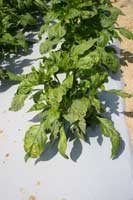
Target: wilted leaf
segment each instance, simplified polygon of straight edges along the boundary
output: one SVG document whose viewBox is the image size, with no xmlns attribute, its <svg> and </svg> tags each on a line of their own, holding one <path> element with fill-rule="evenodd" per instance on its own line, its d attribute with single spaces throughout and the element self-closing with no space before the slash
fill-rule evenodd
<svg viewBox="0 0 133 200">
<path fill-rule="evenodd" d="M 133 97 L 133 94 L 130 94 L 125 92 L 121 90 L 111 89 L 113 90 L 108 90 L 105 92 L 109 92 L 117 95 L 124 98 L 129 98 Z"/>
<path fill-rule="evenodd" d="M 130 31 L 124 28 L 120 28 L 118 29 L 120 33 L 120 34 L 129 39 L 133 39 L 133 32 Z"/>
<path fill-rule="evenodd" d="M 121 139 L 119 134 L 115 128 L 114 127 L 112 121 L 106 118 L 97 117 L 100 122 L 100 126 L 102 134 L 105 136 L 110 138 L 112 145 L 112 153 L 111 155 L 112 159 L 116 158 L 117 154 L 118 155 L 120 148 L 120 143 Z"/>
</svg>

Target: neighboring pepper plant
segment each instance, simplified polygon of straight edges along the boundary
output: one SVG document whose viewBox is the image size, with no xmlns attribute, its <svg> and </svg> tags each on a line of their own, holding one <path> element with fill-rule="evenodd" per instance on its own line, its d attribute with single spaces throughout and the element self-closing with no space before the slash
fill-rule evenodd
<svg viewBox="0 0 133 200">
<path fill-rule="evenodd" d="M 41 0 L 10 0 L 12 1 L 4 0 L 0 0 L 0 58 L 2 58 L 13 53 L 17 53 L 20 48 L 21 47 L 25 52 L 28 51 L 28 40 L 25 36 L 24 34 L 26 31 L 33 30 L 33 28 L 38 28 L 40 23 L 38 19 L 40 17 L 44 15 L 47 9 L 46 2 L 47 1 Z"/>
<path fill-rule="evenodd" d="M 12 79 L 9 74 L 11 72 L 3 67 L 3 61 L 8 59 L 11 55 L 16 54 L 22 55 L 24 53 L 28 53 L 30 44 L 35 42 L 36 41 L 31 40 L 27 37 L 26 37 L 25 33 L 31 31 L 36 31 L 41 26 L 42 22 L 42 17 L 45 13 L 47 9 L 47 4 L 48 0 L 0 0 L 0 61 L 1 65 L 0 70 L 0 80 L 5 79 Z"/>
<path fill-rule="evenodd" d="M 113 7 L 109 0 L 104 0 L 52 0 L 45 18 L 45 23 L 42 27 L 39 33 L 39 38 L 44 32 L 48 32 L 48 38 L 40 45 L 40 51 L 42 54 L 49 53 L 49 56 L 44 56 L 43 60 L 40 65 L 39 69 L 33 68 L 31 73 L 24 76 L 13 99 L 12 104 L 10 109 L 16 111 L 23 107 L 25 99 L 29 96 L 34 100 L 34 104 L 29 111 L 40 111 L 40 123 L 29 128 L 25 135 L 24 146 L 26 153 L 26 160 L 30 157 L 35 158 L 39 157 L 45 149 L 46 144 L 50 141 L 52 145 L 56 141 L 58 141 L 58 149 L 62 156 L 69 158 L 66 152 L 68 140 L 77 139 L 81 139 L 86 140 L 86 131 L 88 126 L 96 125 L 99 124 L 103 135 L 110 138 L 112 146 L 111 155 L 112 159 L 116 158 L 120 150 L 121 137 L 115 128 L 112 121 L 105 117 L 106 109 L 98 95 L 104 92 L 114 93 L 117 95 L 124 97 L 131 97 L 132 95 L 123 92 L 119 90 L 114 90 L 106 91 L 104 85 L 108 80 L 109 73 L 118 73 L 119 63 L 115 50 L 110 45 L 114 38 L 119 39 L 121 34 L 132 40 L 133 38 L 133 33 L 123 28 L 116 28 L 115 25 L 118 16 L 124 14 L 117 8 Z M 64 74 L 64 80 L 60 79 L 60 74 Z M 56 48 L 59 43 L 61 45 L 60 49 Z M 42 85 L 41 89 L 35 87 L 41 85 Z"/>
</svg>

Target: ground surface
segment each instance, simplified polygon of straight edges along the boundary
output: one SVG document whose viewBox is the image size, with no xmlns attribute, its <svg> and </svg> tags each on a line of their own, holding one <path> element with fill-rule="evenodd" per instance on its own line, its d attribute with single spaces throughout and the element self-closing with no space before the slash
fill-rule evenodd
<svg viewBox="0 0 133 200">
<path fill-rule="evenodd" d="M 122 38 L 121 47 L 121 62 L 123 78 L 125 83 L 125 91 L 133 93 L 133 41 Z M 120 26 L 126 27 L 129 30 L 133 31 L 133 3 L 132 1 L 124 0 L 120 0 L 122 1 L 115 2 L 114 5 L 120 8 L 126 15 L 127 16 L 120 16 L 118 20 L 119 27 Z M 125 109 L 126 119 L 129 130 L 131 137 L 131 141 L 133 144 L 133 100 L 132 98 L 130 99 L 126 99 L 125 102 Z"/>
</svg>

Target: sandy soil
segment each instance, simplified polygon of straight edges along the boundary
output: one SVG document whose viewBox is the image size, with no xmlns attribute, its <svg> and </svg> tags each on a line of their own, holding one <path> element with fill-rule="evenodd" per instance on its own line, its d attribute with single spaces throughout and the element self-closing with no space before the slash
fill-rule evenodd
<svg viewBox="0 0 133 200">
<path fill-rule="evenodd" d="M 128 40 L 124 38 L 122 38 L 121 47 L 121 63 L 122 73 L 125 84 L 125 88 L 124 88 L 126 92 L 133 93 L 133 40 Z M 123 0 L 122 0 L 114 3 L 114 5 L 120 8 L 124 12 L 126 16 L 120 16 L 118 20 L 118 22 L 119 26 L 124 27 L 131 31 L 133 31 L 133 1 Z M 126 119 L 130 134 L 131 138 L 131 142 L 133 145 L 133 98 L 129 99 L 126 99 L 125 102 L 125 111 Z"/>
</svg>

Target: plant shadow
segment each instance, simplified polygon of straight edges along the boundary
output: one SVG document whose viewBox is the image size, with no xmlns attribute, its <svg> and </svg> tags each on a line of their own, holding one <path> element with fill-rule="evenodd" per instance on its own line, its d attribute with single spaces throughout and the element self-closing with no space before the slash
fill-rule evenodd
<svg viewBox="0 0 133 200">
<path fill-rule="evenodd" d="M 128 51 L 126 51 L 122 49 L 121 51 L 121 55 L 120 62 L 122 66 L 128 66 L 128 63 L 133 63 L 133 53 L 132 53 Z"/>
<path fill-rule="evenodd" d="M 52 159 L 54 157 L 55 157 L 58 152 L 58 141 L 57 139 L 53 145 L 52 146 L 50 142 L 47 143 L 44 151 L 40 157 L 35 161 L 35 164 L 39 163 L 41 161 L 48 161 Z"/>
<path fill-rule="evenodd" d="M 79 139 L 75 139 L 77 140 L 74 140 L 72 150 L 71 148 L 70 157 L 74 162 L 78 162 L 77 161 L 81 155 L 82 153 L 83 148 L 82 145 L 81 141 Z"/>
</svg>

